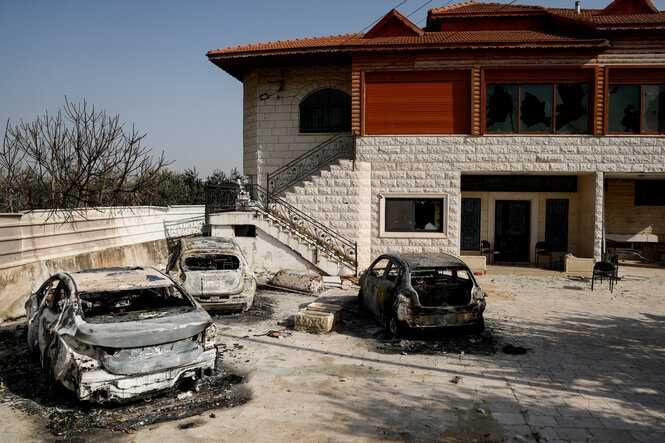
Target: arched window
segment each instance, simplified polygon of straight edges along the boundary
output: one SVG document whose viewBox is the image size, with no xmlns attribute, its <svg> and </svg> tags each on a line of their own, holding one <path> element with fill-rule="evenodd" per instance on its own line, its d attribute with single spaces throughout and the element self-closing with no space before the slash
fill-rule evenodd
<svg viewBox="0 0 665 443">
<path fill-rule="evenodd" d="M 351 97 L 344 92 L 336 89 L 329 88 L 314 92 L 304 99 L 300 104 L 300 114 L 299 129 L 300 133 L 318 133 L 341 132 L 350 132 L 351 128 Z"/>
</svg>

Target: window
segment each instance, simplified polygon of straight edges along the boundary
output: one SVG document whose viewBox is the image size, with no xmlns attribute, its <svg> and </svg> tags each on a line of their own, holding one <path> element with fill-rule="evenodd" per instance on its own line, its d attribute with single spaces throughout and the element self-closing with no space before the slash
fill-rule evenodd
<svg viewBox="0 0 665 443">
<path fill-rule="evenodd" d="M 314 92 L 302 101 L 300 105 L 300 114 L 299 129 L 300 133 L 319 133 L 342 132 L 350 132 L 351 128 L 351 97 L 344 92 L 336 89 L 329 88 Z"/>
<path fill-rule="evenodd" d="M 461 229 L 461 250 L 478 250 L 480 243 L 481 198 L 462 198 Z"/>
<path fill-rule="evenodd" d="M 608 133 L 665 133 L 665 84 L 612 84 L 609 90 L 609 106 Z"/>
<path fill-rule="evenodd" d="M 440 199 L 415 199 L 387 198 L 385 205 L 385 232 L 443 232 L 443 201 Z"/>
<path fill-rule="evenodd" d="M 448 208 L 448 195 L 443 193 L 392 193 L 380 195 L 379 206 L 379 236 L 390 238 L 446 238 Z"/>
<path fill-rule="evenodd" d="M 382 278 L 384 275 L 386 270 L 390 264 L 390 261 L 387 259 L 382 259 L 373 265 L 371 273 L 373 277 Z"/>
<path fill-rule="evenodd" d="M 665 180 L 635 180 L 635 206 L 665 206 Z"/>
<path fill-rule="evenodd" d="M 545 229 L 546 242 L 549 246 L 550 250 L 556 252 L 567 252 L 568 248 L 568 227 L 569 199 L 546 199 L 546 231 Z"/>
<path fill-rule="evenodd" d="M 486 133 L 547 133 L 570 134 L 584 134 L 589 132 L 589 87 L 587 83 L 526 83 L 522 84 L 488 84 L 486 91 Z"/>
</svg>

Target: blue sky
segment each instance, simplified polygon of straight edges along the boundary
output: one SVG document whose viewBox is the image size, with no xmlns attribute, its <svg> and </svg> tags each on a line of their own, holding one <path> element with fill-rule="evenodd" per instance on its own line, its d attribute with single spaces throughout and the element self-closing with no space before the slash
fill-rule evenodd
<svg viewBox="0 0 665 443">
<path fill-rule="evenodd" d="M 402 0 L 346 0 L 324 1 L 310 0 L 254 1 L 208 0 L 192 1 L 146 0 L 72 1 L 0 0 L 0 122 L 24 120 L 31 121 L 46 110 L 55 111 L 63 104 L 65 95 L 72 101 L 87 99 L 88 103 L 120 116 L 121 120 L 148 134 L 145 143 L 155 151 L 164 150 L 176 171 L 195 167 L 204 177 L 216 168 L 227 171 L 242 164 L 242 84 L 209 62 L 205 54 L 208 50 L 243 44 L 359 32 L 398 4 Z M 445 5 L 448 0 L 433 0 L 409 18 L 422 26 L 428 9 Z M 573 7 L 575 1 L 517 0 L 517 4 L 537 4 L 553 7 Z M 407 16 L 428 0 L 408 0 L 397 9 Z M 583 8 L 604 8 L 611 0 L 582 0 Z M 655 0 L 654 4 L 661 10 L 665 9 L 665 0 Z"/>
</svg>

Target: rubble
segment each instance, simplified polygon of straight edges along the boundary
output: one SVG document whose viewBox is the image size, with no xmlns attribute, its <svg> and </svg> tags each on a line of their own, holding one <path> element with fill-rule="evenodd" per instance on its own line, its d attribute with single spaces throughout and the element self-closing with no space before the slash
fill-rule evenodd
<svg viewBox="0 0 665 443">
<path fill-rule="evenodd" d="M 323 291 L 323 278 L 319 274 L 293 270 L 282 270 L 277 272 L 271 281 L 270 284 L 279 288 L 284 288 L 302 292 L 304 293 L 318 295 Z"/>
<path fill-rule="evenodd" d="M 337 322 L 342 321 L 342 316 L 343 308 L 340 306 L 315 302 L 310 304 L 303 310 L 297 313 L 294 317 L 294 328 L 296 329 L 312 331 L 329 332 Z"/>
</svg>

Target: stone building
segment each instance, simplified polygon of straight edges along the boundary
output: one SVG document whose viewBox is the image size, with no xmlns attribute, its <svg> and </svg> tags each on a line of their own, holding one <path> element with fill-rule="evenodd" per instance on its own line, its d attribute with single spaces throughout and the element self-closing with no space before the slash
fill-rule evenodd
<svg viewBox="0 0 665 443">
<path fill-rule="evenodd" d="M 631 249 L 657 260 L 665 251 L 665 15 L 648 0 L 616 0 L 602 10 L 553 8 L 512 4 L 470 2 L 429 10 L 425 26 L 421 29 L 394 9 L 366 33 L 248 45 L 210 51 L 206 54 L 211 62 L 244 83 L 244 173 L 258 186 L 266 187 L 295 208 L 357 244 L 357 261 L 361 269 L 381 252 L 444 252 L 460 255 L 478 254 L 481 240 L 487 240 L 506 262 L 534 262 L 537 242 L 545 242 L 555 257 L 567 252 L 599 260 L 606 249 Z"/>
</svg>

